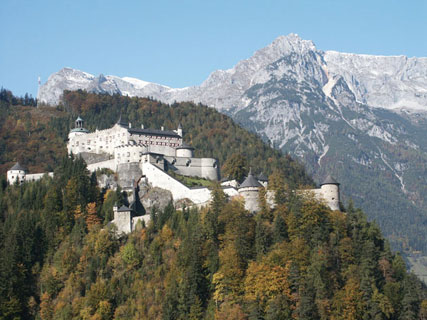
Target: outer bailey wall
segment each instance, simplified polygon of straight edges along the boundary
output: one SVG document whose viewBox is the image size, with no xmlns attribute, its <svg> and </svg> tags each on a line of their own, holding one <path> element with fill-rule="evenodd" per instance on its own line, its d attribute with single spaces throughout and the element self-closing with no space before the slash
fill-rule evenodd
<svg viewBox="0 0 427 320">
<path fill-rule="evenodd" d="M 336 185 L 322 185 L 321 188 L 315 189 L 297 190 L 298 195 L 299 194 L 311 194 L 315 197 L 314 198 L 320 201 L 322 201 L 327 205 L 328 205 L 331 210 L 340 210 L 340 208 L 339 187 Z"/>
<path fill-rule="evenodd" d="M 31 174 L 27 174 L 25 178 L 26 181 L 34 181 L 39 180 L 46 174 L 51 177 L 53 177 L 54 173 L 52 172 L 48 172 L 50 173 L 41 173 Z"/>
<path fill-rule="evenodd" d="M 219 178 L 218 163 L 216 159 L 210 158 L 189 158 L 175 157 L 164 157 L 176 169 L 178 174 L 189 176 L 201 177 L 207 179 L 217 181 Z"/>
<path fill-rule="evenodd" d="M 87 165 L 88 170 L 92 172 L 96 171 L 98 169 L 106 168 L 112 170 L 112 171 L 116 171 L 116 168 L 115 159 L 112 159 L 108 160 L 91 164 Z"/>
<path fill-rule="evenodd" d="M 191 189 L 184 185 L 183 184 L 152 164 L 148 162 L 144 162 L 142 165 L 142 169 L 143 173 L 151 184 L 155 187 L 166 189 L 170 191 L 175 201 L 187 198 L 196 204 L 208 203 L 211 198 L 211 194 L 209 188 L 201 188 Z"/>
</svg>

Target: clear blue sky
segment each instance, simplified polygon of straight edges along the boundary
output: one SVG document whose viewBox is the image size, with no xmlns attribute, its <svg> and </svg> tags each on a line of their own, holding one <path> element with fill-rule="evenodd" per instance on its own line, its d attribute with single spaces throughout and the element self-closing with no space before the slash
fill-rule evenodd
<svg viewBox="0 0 427 320">
<path fill-rule="evenodd" d="M 157 0 L 141 1 L 120 0 L 2 0 L 0 4 L 0 85 L 20 96 L 26 92 L 36 95 L 38 75 L 45 82 L 48 76 L 66 66 L 82 70 L 97 75 L 101 73 L 107 75 L 130 76 L 175 87 L 181 87 L 200 84 L 213 70 L 230 68 L 238 61 L 249 57 L 257 50 L 272 42 L 277 36 L 296 33 L 305 39 L 313 40 L 318 49 L 370 54 L 391 55 L 427 56 L 427 1 L 423 0 L 306 0 L 282 1 L 184 0 Z"/>
</svg>

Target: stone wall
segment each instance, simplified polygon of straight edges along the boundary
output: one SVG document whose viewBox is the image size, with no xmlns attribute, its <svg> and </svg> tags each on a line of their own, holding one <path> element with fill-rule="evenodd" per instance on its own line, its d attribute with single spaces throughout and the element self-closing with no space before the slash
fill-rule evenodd
<svg viewBox="0 0 427 320">
<path fill-rule="evenodd" d="M 47 176 L 53 177 L 54 175 L 53 171 L 48 173 L 40 173 L 30 174 L 26 174 L 25 179 L 27 181 L 36 181 L 41 179 L 44 175 L 49 175 Z"/>
<path fill-rule="evenodd" d="M 199 177 L 215 181 L 219 180 L 219 171 L 218 160 L 211 158 L 193 158 L 171 157 L 165 157 L 169 164 L 169 167 L 177 173 L 183 175 L 188 176 Z"/>
<path fill-rule="evenodd" d="M 321 188 L 313 189 L 297 190 L 297 194 L 304 195 L 308 195 L 312 196 L 319 201 L 323 202 L 325 204 L 332 210 L 340 210 L 340 202 L 339 187 L 336 185 L 332 185 L 326 184 L 328 185 L 322 185 Z"/>
<path fill-rule="evenodd" d="M 112 171 L 116 171 L 117 170 L 116 166 L 115 159 L 112 159 L 108 160 L 91 164 L 87 165 L 88 170 L 91 172 L 93 172 L 97 170 L 98 169 L 106 168 L 112 170 Z"/>
<path fill-rule="evenodd" d="M 153 187 L 157 187 L 169 190 L 172 194 L 174 201 L 187 198 L 196 204 L 200 204 L 209 203 L 211 198 L 211 194 L 209 189 L 204 187 L 202 188 L 189 188 L 163 171 L 147 161 L 142 164 L 142 169 L 143 173 L 147 179 L 152 185 Z"/>
</svg>

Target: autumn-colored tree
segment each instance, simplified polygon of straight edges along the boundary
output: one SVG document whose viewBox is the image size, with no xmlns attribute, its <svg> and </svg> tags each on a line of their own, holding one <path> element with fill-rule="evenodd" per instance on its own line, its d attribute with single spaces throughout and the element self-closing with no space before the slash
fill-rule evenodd
<svg viewBox="0 0 427 320">
<path fill-rule="evenodd" d="M 222 171 L 224 176 L 229 178 L 230 179 L 234 179 L 241 183 L 247 175 L 249 171 L 249 170 L 246 158 L 241 154 L 235 153 L 225 162 L 222 168 Z"/>
<path fill-rule="evenodd" d="M 40 308 L 40 315 L 42 319 L 43 320 L 49 320 L 53 319 L 53 312 L 52 301 L 50 295 L 46 292 L 44 292 L 41 297 Z"/>
<path fill-rule="evenodd" d="M 242 308 L 239 304 L 227 302 L 223 304 L 222 304 L 220 308 L 216 311 L 215 316 L 215 320 L 221 320 L 225 319 L 230 320 L 247 320 L 248 318 L 247 316 L 242 309 Z"/>
<path fill-rule="evenodd" d="M 101 219 L 98 215 L 97 212 L 96 203 L 94 202 L 90 202 L 89 204 L 88 202 L 86 209 L 87 213 L 85 214 L 85 218 L 86 224 L 89 230 L 98 225 L 100 225 L 101 221 Z"/>
<path fill-rule="evenodd" d="M 273 266 L 263 263 L 251 262 L 249 265 L 247 270 L 244 284 L 245 300 L 249 302 L 258 302 L 261 306 L 261 307 L 264 312 L 268 301 L 279 295 L 284 295 L 288 298 L 291 298 L 291 293 L 288 281 L 289 271 L 289 265 L 283 267 L 278 265 Z"/>
</svg>

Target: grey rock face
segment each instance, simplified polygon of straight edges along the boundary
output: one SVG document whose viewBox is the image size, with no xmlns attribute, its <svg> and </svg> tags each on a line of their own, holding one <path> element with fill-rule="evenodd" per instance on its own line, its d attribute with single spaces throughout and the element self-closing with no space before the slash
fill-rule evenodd
<svg viewBox="0 0 427 320">
<path fill-rule="evenodd" d="M 142 175 L 142 171 L 139 165 L 139 163 L 123 163 L 125 164 L 120 164 L 119 163 L 117 172 L 118 174 L 118 184 L 124 189 L 131 189 L 134 187 L 134 183 L 138 181 L 141 177 Z"/>
<path fill-rule="evenodd" d="M 154 208 L 161 211 L 173 200 L 171 192 L 167 190 L 159 188 L 154 187 L 154 188 L 145 189 L 141 188 L 142 189 L 139 194 L 142 204 L 146 210 L 147 214 L 151 213 Z"/>
</svg>

